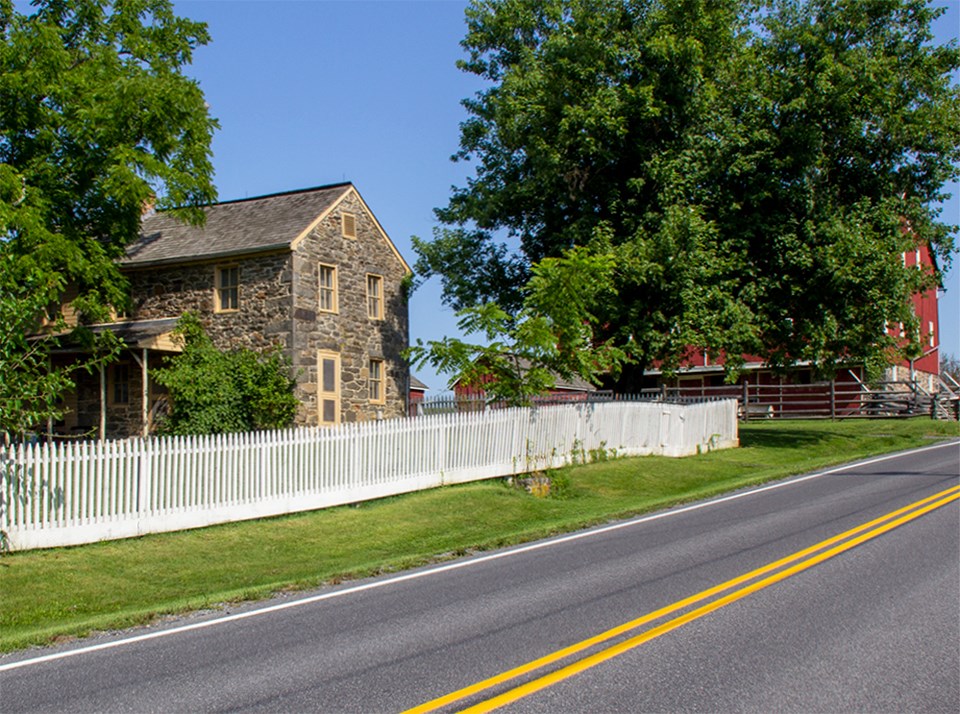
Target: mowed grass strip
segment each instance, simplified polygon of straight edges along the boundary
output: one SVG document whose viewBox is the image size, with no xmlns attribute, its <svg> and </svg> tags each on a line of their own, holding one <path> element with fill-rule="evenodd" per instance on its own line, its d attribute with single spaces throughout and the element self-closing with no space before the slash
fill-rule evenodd
<svg viewBox="0 0 960 714">
<path fill-rule="evenodd" d="M 0 558 L 0 652 L 105 630 L 146 623 L 160 616 L 264 597 L 282 590 L 299 589 L 406 568 L 638 514 L 855 459 L 932 443 L 930 439 L 959 436 L 958 424 L 916 419 L 880 421 L 798 421 L 753 423 L 740 428 L 741 447 L 682 459 L 651 457 L 613 460 L 554 471 L 554 494 L 540 499 L 499 479 L 395 497 L 352 506 L 262 520 L 83 546 L 8 554 Z"/>
</svg>

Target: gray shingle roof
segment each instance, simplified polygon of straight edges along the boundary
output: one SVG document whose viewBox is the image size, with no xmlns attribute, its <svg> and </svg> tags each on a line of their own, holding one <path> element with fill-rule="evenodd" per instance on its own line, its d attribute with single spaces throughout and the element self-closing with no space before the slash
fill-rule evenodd
<svg viewBox="0 0 960 714">
<path fill-rule="evenodd" d="M 415 376 L 411 374 L 410 377 L 410 389 L 415 390 L 422 390 L 424 391 L 430 388 Z"/>
<path fill-rule="evenodd" d="M 569 379 L 562 377 L 558 374 L 554 373 L 553 375 L 556 381 L 554 389 L 589 392 L 597 391 L 596 386 L 576 375 L 571 376 Z M 520 370 L 524 372 L 530 369 L 531 365 L 530 361 L 522 357 L 517 357 Z"/>
<path fill-rule="evenodd" d="M 136 266 L 259 252 L 288 246 L 317 218 L 337 202 L 353 185 L 346 183 L 215 204 L 205 208 L 206 222 L 203 227 L 187 225 L 167 213 L 159 213 L 143 218 L 140 239 L 128 246 L 123 265 Z"/>
<path fill-rule="evenodd" d="M 112 332 L 129 347 L 136 347 L 146 340 L 171 332 L 177 327 L 178 318 L 162 318 L 152 320 L 128 321 L 94 326 L 89 329 L 95 334 L 107 331 Z"/>
</svg>

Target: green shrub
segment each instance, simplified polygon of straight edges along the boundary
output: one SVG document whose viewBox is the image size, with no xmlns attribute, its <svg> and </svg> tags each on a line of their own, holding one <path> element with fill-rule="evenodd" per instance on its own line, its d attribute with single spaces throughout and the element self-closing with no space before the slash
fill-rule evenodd
<svg viewBox="0 0 960 714">
<path fill-rule="evenodd" d="M 204 434 L 234 432 L 288 427 L 292 422 L 298 405 L 293 392 L 295 381 L 289 376 L 290 365 L 276 347 L 260 352 L 245 348 L 223 351 L 215 347 L 195 314 L 187 313 L 179 320 L 177 332 L 184 345 L 183 352 L 166 360 L 165 366 L 154 372 L 155 380 L 170 391 L 171 409 L 159 427 L 163 434 Z"/>
</svg>

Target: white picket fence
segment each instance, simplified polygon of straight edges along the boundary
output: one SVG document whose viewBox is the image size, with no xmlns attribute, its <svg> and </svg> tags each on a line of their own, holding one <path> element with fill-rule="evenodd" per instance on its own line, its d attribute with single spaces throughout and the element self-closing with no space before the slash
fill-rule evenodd
<svg viewBox="0 0 960 714">
<path fill-rule="evenodd" d="M 0 451 L 0 527 L 11 550 L 73 545 L 323 508 L 451 484 L 549 469 L 588 459 L 599 450 L 627 456 L 653 454 L 680 456 L 737 445 L 737 406 L 735 400 L 683 405 L 644 402 L 582 403 L 527 409 L 503 409 L 317 428 L 206 437 L 172 437 L 103 442 L 20 445 Z"/>
</svg>

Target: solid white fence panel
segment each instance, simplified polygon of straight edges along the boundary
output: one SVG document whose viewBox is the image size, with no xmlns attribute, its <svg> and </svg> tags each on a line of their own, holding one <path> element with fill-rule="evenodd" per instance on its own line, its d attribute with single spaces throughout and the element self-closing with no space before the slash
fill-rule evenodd
<svg viewBox="0 0 960 714">
<path fill-rule="evenodd" d="M 151 438 L 102 443 L 32 444 L 0 450 L 0 525 L 13 549 L 70 545 L 327 507 L 444 485 L 543 470 L 589 459 L 602 452 L 624 455 L 660 454 L 683 455 L 737 445 L 736 400 L 681 405 L 646 402 L 574 403 L 531 409 L 511 408 L 346 425 L 230 435 Z"/>
</svg>

